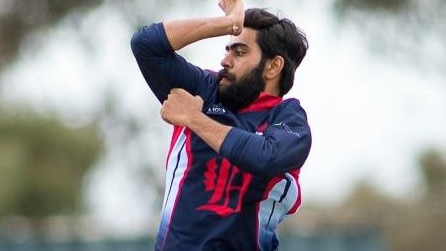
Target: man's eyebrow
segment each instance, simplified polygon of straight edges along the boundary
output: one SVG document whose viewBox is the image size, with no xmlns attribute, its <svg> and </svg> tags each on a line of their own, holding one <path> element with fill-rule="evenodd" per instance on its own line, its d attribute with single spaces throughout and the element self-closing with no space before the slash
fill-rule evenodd
<svg viewBox="0 0 446 251">
<path fill-rule="evenodd" d="M 239 43 L 235 43 L 228 45 L 226 45 L 225 48 L 226 51 L 233 50 L 237 48 L 243 47 L 241 48 L 249 48 L 249 46 L 248 45 L 244 43 L 238 42 Z"/>
</svg>

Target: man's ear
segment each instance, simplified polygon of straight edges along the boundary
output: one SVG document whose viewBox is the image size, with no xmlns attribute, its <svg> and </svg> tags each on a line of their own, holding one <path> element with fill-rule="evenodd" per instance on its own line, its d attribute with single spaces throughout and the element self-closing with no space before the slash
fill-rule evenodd
<svg viewBox="0 0 446 251">
<path fill-rule="evenodd" d="M 282 70 L 284 67 L 284 58 L 281 56 L 278 55 L 271 59 L 268 59 L 265 65 L 265 73 L 264 75 L 266 79 L 272 79 L 280 77 Z"/>
</svg>

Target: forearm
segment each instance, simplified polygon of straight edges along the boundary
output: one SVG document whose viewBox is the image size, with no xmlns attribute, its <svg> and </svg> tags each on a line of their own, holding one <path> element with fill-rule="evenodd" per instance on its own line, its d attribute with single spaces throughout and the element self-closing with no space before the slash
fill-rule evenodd
<svg viewBox="0 0 446 251">
<path fill-rule="evenodd" d="M 267 177 L 271 177 L 281 173 L 287 172 L 302 166 L 308 155 L 311 144 L 311 134 L 302 132 L 301 136 L 292 135 L 282 130 L 277 130 L 272 134 L 259 135 L 235 128 L 227 134 L 225 139 L 220 147 L 219 153 L 236 165 L 242 170 L 262 176 Z"/>
<path fill-rule="evenodd" d="M 184 20 L 172 21 L 167 21 L 163 22 L 164 28 L 166 32 L 167 37 L 171 46 L 173 50 L 178 50 L 190 44 L 203 39 L 220 36 L 233 34 L 233 22 L 231 18 L 227 17 L 215 17 L 213 18 L 205 18 Z"/>
<path fill-rule="evenodd" d="M 217 152 L 219 152 L 222 144 L 232 127 L 221 124 L 202 113 L 197 113 L 190 118 L 187 127 L 200 137 L 204 141 L 213 149 Z"/>
</svg>

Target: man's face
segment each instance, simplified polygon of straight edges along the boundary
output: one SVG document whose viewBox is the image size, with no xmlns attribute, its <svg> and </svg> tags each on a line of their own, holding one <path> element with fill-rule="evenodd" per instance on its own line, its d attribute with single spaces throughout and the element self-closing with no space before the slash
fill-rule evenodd
<svg viewBox="0 0 446 251">
<path fill-rule="evenodd" d="M 264 90 L 265 86 L 265 81 L 263 77 L 264 61 L 262 60 L 257 67 L 241 77 L 237 81 L 235 75 L 228 72 L 226 68 L 222 69 L 217 76 L 221 83 L 222 79 L 226 79 L 227 83 L 218 85 L 218 96 L 221 103 L 226 107 L 232 111 L 236 112 L 246 107 L 250 104 L 256 100 L 260 93 Z"/>
<path fill-rule="evenodd" d="M 218 74 L 218 96 L 223 105 L 235 112 L 247 106 L 253 102 L 265 88 L 265 82 L 263 75 L 265 61 L 261 59 L 261 52 L 256 41 L 256 32 L 250 28 L 245 28 L 240 36 L 232 37 L 230 42 L 226 49 L 227 53 L 220 64 L 224 67 Z"/>
</svg>

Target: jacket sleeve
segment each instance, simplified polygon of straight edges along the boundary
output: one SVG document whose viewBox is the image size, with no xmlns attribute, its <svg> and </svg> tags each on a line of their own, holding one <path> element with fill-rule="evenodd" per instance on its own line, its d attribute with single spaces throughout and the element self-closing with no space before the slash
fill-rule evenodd
<svg viewBox="0 0 446 251">
<path fill-rule="evenodd" d="M 205 71 L 187 61 L 173 50 L 168 40 L 162 23 L 158 23 L 146 26 L 135 32 L 131 40 L 131 48 L 139 67 L 145 80 L 159 101 L 163 102 L 172 88 L 182 88 L 194 95 L 201 95 L 204 99 L 208 94 L 209 89 L 208 86 L 215 80 L 210 71 Z"/>
<path fill-rule="evenodd" d="M 224 141 L 220 150 L 220 154 L 227 158 L 240 169 L 251 173 L 266 177 L 270 177 L 296 169 L 300 169 L 308 157 L 311 146 L 312 138 L 305 111 L 300 106 L 297 100 L 294 100 L 285 106 L 283 110 L 275 117 L 274 121 L 263 134 L 249 132 L 236 128 L 231 129 Z"/>
</svg>

